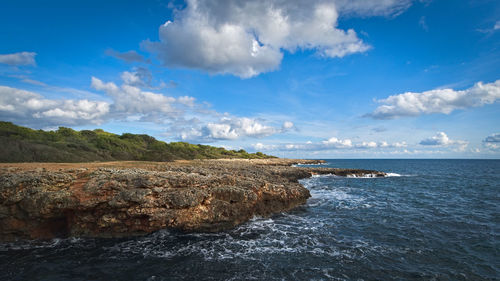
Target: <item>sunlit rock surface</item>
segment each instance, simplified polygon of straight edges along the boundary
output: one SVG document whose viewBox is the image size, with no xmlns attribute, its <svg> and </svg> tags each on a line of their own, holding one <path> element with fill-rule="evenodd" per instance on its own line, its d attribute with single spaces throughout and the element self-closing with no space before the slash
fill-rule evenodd
<svg viewBox="0 0 500 281">
<path fill-rule="evenodd" d="M 212 232 L 231 228 L 256 216 L 266 216 L 291 209 L 306 202 L 310 195 L 308 190 L 299 184 L 297 180 L 317 174 L 332 174 L 340 176 L 362 176 L 367 175 L 383 177 L 384 173 L 373 171 L 346 169 L 291 167 L 296 163 L 312 164 L 322 162 L 314 160 L 268 159 L 264 160 L 201 160 L 169 162 L 121 162 L 66 164 L 36 163 L 0 164 L 0 240 L 35 239 L 74 236 L 97 237 L 119 237 L 145 234 L 164 228 L 178 229 L 183 231 Z"/>
</svg>

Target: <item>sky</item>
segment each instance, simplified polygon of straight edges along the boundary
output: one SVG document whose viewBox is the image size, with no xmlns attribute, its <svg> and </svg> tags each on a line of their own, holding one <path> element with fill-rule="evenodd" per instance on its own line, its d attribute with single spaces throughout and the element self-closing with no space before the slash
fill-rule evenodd
<svg viewBox="0 0 500 281">
<path fill-rule="evenodd" d="M 82 130 L 100 128 L 118 134 L 127 132 L 151 135 L 163 141 L 183 141 L 265 153 L 288 158 L 500 158 L 500 2 L 495 0 L 419 0 L 265 0 L 243 1 L 234 0 L 140 1 L 32 1 L 19 0 L 3 3 L 0 12 L 0 120 L 36 129 L 54 130 L 61 126 Z"/>
</svg>

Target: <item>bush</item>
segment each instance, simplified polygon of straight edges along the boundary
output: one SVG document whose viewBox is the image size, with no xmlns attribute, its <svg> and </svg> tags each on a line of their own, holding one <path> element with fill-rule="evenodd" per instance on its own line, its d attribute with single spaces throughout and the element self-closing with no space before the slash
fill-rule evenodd
<svg viewBox="0 0 500 281">
<path fill-rule="evenodd" d="M 238 151 L 205 145 L 182 142 L 165 143 L 145 134 L 134 134 L 126 133 L 119 135 L 107 132 L 101 129 L 76 131 L 70 128 L 61 127 L 56 131 L 33 130 L 29 128 L 18 126 L 10 122 L 0 122 L 0 162 L 77 162 L 100 161 L 127 160 L 160 161 L 170 161 L 180 159 L 206 159 L 229 158 L 273 158 L 260 152 L 253 154 L 242 149 Z"/>
</svg>

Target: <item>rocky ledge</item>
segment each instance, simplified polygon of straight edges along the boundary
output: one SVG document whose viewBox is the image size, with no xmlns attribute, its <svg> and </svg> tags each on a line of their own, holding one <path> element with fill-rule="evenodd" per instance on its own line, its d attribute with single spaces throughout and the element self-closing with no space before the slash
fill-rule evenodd
<svg viewBox="0 0 500 281">
<path fill-rule="evenodd" d="M 203 231 L 212 232 L 231 228 L 256 216 L 266 216 L 291 209 L 306 202 L 310 195 L 308 190 L 299 184 L 298 180 L 316 174 L 332 174 L 342 176 L 360 176 L 367 175 L 383 177 L 385 173 L 365 170 L 292 167 L 294 163 L 314 164 L 322 161 L 310 160 L 267 159 L 263 160 L 208 160 L 180 161 L 169 163 L 147 162 L 123 162 L 68 164 L 32 163 L 0 165 L 0 241 L 23 239 L 43 239 L 72 236 L 89 237 L 119 237 L 144 234 L 165 228 L 171 228 L 186 231 Z"/>
</svg>

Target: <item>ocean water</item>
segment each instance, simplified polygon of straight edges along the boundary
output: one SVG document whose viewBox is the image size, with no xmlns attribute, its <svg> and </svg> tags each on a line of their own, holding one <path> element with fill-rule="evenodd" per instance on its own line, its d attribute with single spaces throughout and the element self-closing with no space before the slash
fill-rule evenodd
<svg viewBox="0 0 500 281">
<path fill-rule="evenodd" d="M 304 206 L 269 218 L 257 218 L 232 230 L 214 234 L 185 234 L 169 231 L 161 231 L 142 237 L 123 239 L 58 239 L 42 242 L 0 243 L 0 280 L 500 280 L 500 160 L 328 160 L 326 167 L 361 168 L 391 172 L 391 178 L 347 178 L 324 176 L 301 180 L 313 195 Z"/>
</svg>

